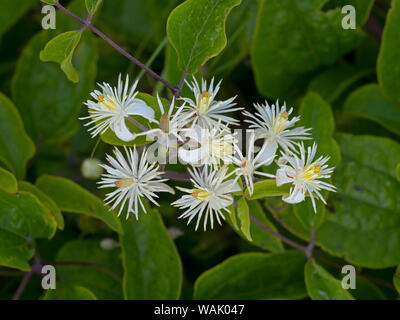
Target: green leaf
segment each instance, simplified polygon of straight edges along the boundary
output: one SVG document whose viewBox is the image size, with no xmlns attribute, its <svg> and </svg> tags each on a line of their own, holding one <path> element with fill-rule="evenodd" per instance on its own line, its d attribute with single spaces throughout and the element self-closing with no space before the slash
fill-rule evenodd
<svg viewBox="0 0 400 320">
<path fill-rule="evenodd" d="M 30 266 L 27 262 L 32 258 L 34 251 L 32 247 L 27 240 L 31 241 L 37 238 L 44 238 L 51 239 L 54 235 L 56 231 L 56 222 L 53 216 L 47 208 L 43 206 L 39 200 L 33 195 L 27 192 L 20 192 L 16 194 L 11 194 L 0 189 L 0 265 L 19 269 L 25 271 L 30 271 Z"/>
<path fill-rule="evenodd" d="M 279 187 L 276 186 L 276 181 L 274 180 L 265 180 L 260 182 L 256 182 L 254 185 L 254 190 L 252 195 L 250 195 L 248 189 L 246 189 L 245 195 L 248 200 L 252 200 L 264 198 L 266 197 L 281 196 L 289 194 L 289 187 L 288 185 L 284 185 Z"/>
<path fill-rule="evenodd" d="M 60 282 L 56 285 L 56 290 L 47 290 L 42 300 L 97 300 L 97 298 L 92 291 L 84 287 L 77 285 L 71 285 Z"/>
<path fill-rule="evenodd" d="M 173 241 L 168 234 L 158 211 L 146 205 L 147 214 L 142 214 L 138 220 L 131 217 L 122 222 L 124 233 L 120 238 L 122 250 L 122 258 L 124 270 L 123 289 L 125 299 L 178 299 L 180 295 L 182 282 L 182 267 L 179 255 Z"/>
<path fill-rule="evenodd" d="M 27 162 L 33 155 L 35 151 L 35 148 L 30 138 L 26 135 L 23 124 L 18 111 L 10 100 L 5 95 L 0 92 L 0 123 L 2 124 L 2 128 L 0 132 L 0 162 L 2 162 L 19 178 L 23 178 L 25 175 L 25 170 Z"/>
<path fill-rule="evenodd" d="M 48 42 L 44 48 L 40 53 L 40 59 L 45 62 L 50 62 L 48 61 L 56 62 L 60 64 L 61 68 L 66 75 L 69 80 L 75 83 L 79 82 L 79 75 L 75 68 L 73 67 L 72 62 L 72 58 L 75 50 L 81 38 L 82 32 L 80 31 L 71 31 L 60 34 Z"/>
<path fill-rule="evenodd" d="M 209 59 L 219 54 L 226 45 L 227 41 L 225 33 L 225 21 L 231 9 L 240 4 L 241 0 L 187 0 L 172 11 L 167 22 L 167 34 L 172 45 L 178 54 L 180 70 L 185 70 L 192 74 Z"/>
<path fill-rule="evenodd" d="M 215 76 L 224 78 L 242 61 L 249 55 L 256 23 L 256 19 L 258 7 L 257 0 L 243 0 L 239 6 L 233 8 L 228 17 L 226 23 L 226 28 L 227 42 L 226 46 L 221 53 L 207 64 L 207 71 L 211 73 Z"/>
<path fill-rule="evenodd" d="M 334 130 L 335 126 L 333 114 L 330 105 L 325 102 L 318 94 L 311 92 L 306 95 L 303 101 L 300 110 L 301 119 L 300 124 L 308 128 L 312 128 L 312 134 L 314 141 L 309 141 L 305 141 L 305 145 L 311 145 L 315 141 L 318 145 L 317 156 L 322 155 L 327 155 L 331 157 L 328 163 L 332 166 L 337 166 L 340 162 L 340 149 L 333 137 Z"/>
<path fill-rule="evenodd" d="M 0 229 L 6 230 L 24 238 L 44 238 L 51 239 L 56 231 L 56 222 L 54 217 L 47 208 L 43 206 L 39 200 L 35 196 L 30 193 L 22 191 L 17 194 L 10 194 L 0 189 Z"/>
<path fill-rule="evenodd" d="M 59 0 L 39 0 L 47 4 L 52 5 L 56 4 L 58 1 Z"/>
<path fill-rule="evenodd" d="M 97 10 L 100 5 L 101 5 L 102 1 L 103 0 L 85 0 L 86 7 L 89 13 L 90 13 L 94 14 Z"/>
<path fill-rule="evenodd" d="M 20 56 L 14 76 L 12 86 L 12 96 L 20 112 L 28 133 L 35 143 L 64 141 L 68 138 L 78 129 L 79 123 L 78 119 L 81 108 L 93 87 L 96 73 L 97 57 L 97 50 L 94 37 L 89 30 L 84 31 L 80 42 L 75 51 L 73 60 L 81 81 L 77 85 L 68 80 L 58 66 L 53 63 L 47 63 L 40 61 L 39 56 L 40 52 L 48 41 L 52 39 L 57 33 L 80 28 L 80 24 L 67 15 L 59 14 L 57 18 L 57 30 L 53 31 L 45 30 L 40 32 L 31 39 Z M 77 15 L 82 16 L 87 13 L 84 1 L 79 0 L 73 2 L 68 8 Z"/>
<path fill-rule="evenodd" d="M 32 7 L 37 4 L 37 0 L 21 0 L 17 1 L 13 0 L 2 0 L 0 6 L 0 22 L 1 20 L 0 29 L 0 36 L 5 32 L 21 17 Z"/>
<path fill-rule="evenodd" d="M 375 74 L 375 69 L 365 69 L 360 70 L 356 68 L 350 64 L 342 64 L 344 65 L 335 66 L 319 74 L 313 78 L 308 87 L 308 91 L 312 91 L 319 94 L 324 100 L 330 104 L 336 101 L 350 88 L 356 83 L 367 76 Z"/>
<path fill-rule="evenodd" d="M 307 295 L 304 283 L 304 276 L 302 269 L 306 262 L 305 255 L 298 251 L 287 251 L 283 253 L 266 254 L 260 253 L 248 253 L 236 255 L 229 258 L 220 264 L 205 272 L 196 280 L 194 288 L 194 299 L 205 299 L 209 300 L 220 299 L 233 299 L 237 300 L 260 299 L 298 299 L 303 298 Z"/>
<path fill-rule="evenodd" d="M 361 26 L 364 25 L 367 20 L 369 16 L 374 3 L 374 0 L 330 0 L 330 2 L 334 4 L 334 7 L 338 7 L 336 6 L 342 7 L 346 5 L 350 5 L 354 6 L 356 14 L 356 20 L 357 26 Z"/>
<path fill-rule="evenodd" d="M 0 188 L 9 193 L 15 193 L 19 190 L 18 189 L 17 181 L 14 175 L 10 172 L 0 167 Z"/>
<path fill-rule="evenodd" d="M 166 23 L 169 13 L 182 1 L 178 0 L 149 0 L 143 1 L 121 0 L 113 0 L 111 1 L 105 1 L 102 9 L 101 18 L 98 20 L 101 25 L 101 30 L 105 30 L 107 34 L 113 34 L 124 41 L 137 47 L 145 48 L 151 51 L 156 48 L 159 43 L 166 37 Z"/>
<path fill-rule="evenodd" d="M 352 264 L 373 268 L 384 268 L 400 264 L 400 210 L 398 204 L 398 196 L 400 192 L 400 183 L 396 180 L 395 167 L 400 161 L 400 145 L 390 139 L 368 136 L 355 136 L 342 134 L 338 136 L 343 158 L 341 165 L 336 169 L 334 176 L 334 183 L 337 187 L 337 193 L 332 194 L 329 203 L 329 209 L 334 214 L 329 214 L 324 223 L 319 229 L 316 235 L 316 241 L 323 249 L 332 254 L 343 257 Z"/>
<path fill-rule="evenodd" d="M 145 136 L 140 136 L 133 140 L 128 142 L 120 140 L 110 128 L 105 133 L 101 134 L 101 138 L 103 142 L 113 145 L 118 146 L 128 146 L 143 145 L 148 144 L 154 141 L 153 138 Z M 157 98 L 145 93 L 138 93 L 136 97 L 142 100 L 155 111 L 155 119 L 160 119 L 161 116 Z M 137 116 L 133 116 L 133 118 L 146 127 L 150 129 L 157 126 L 156 124 L 150 122 L 146 119 L 142 117 Z M 125 120 L 127 126 L 132 133 L 139 133 L 143 131 L 132 123 L 127 120 Z M 169 104 L 166 99 L 160 98 L 165 108 L 169 109 Z"/>
<path fill-rule="evenodd" d="M 110 212 L 101 200 L 80 186 L 70 180 L 60 177 L 46 175 L 42 175 L 36 182 L 36 186 L 51 198 L 54 200 L 54 201 L 62 211 L 87 215 L 101 220 L 113 230 L 119 233 L 123 232 L 122 231 L 121 223 L 114 212 Z"/>
<path fill-rule="evenodd" d="M 247 204 L 246 199 L 242 197 L 237 202 L 236 214 L 240 223 L 240 229 L 247 240 L 251 242 L 252 240 L 251 234 L 250 231 L 250 225 L 249 208 Z"/>
<path fill-rule="evenodd" d="M 399 135 L 400 135 L 400 104 L 396 104 L 390 101 L 383 95 L 380 87 L 375 84 L 370 84 L 362 87 L 352 93 L 348 98 L 343 106 L 343 110 L 353 115 L 371 120 L 376 122 L 387 129 Z"/>
<path fill-rule="evenodd" d="M 400 163 L 398 163 L 395 170 L 396 174 L 396 177 L 399 182 L 400 182 Z"/>
<path fill-rule="evenodd" d="M 303 75 L 312 71 L 323 65 L 331 65 L 343 54 L 356 47 L 362 39 L 362 30 L 345 30 L 340 26 L 343 16 L 340 8 L 325 13 L 320 10 L 326 0 L 306 0 L 302 1 L 290 0 L 262 0 L 260 5 L 251 56 L 257 86 L 259 91 L 265 96 L 273 98 L 283 97 Z"/>
<path fill-rule="evenodd" d="M 356 282 L 356 289 L 351 289 L 351 293 L 353 297 L 357 300 L 386 300 L 386 298 L 381 289 L 376 285 L 370 281 L 365 278 L 361 277 L 357 277 Z"/>
<path fill-rule="evenodd" d="M 18 190 L 20 191 L 24 191 L 29 192 L 37 197 L 37 198 L 41 203 L 41 204 L 49 210 L 54 217 L 56 221 L 58 228 L 58 229 L 63 230 L 64 228 L 64 219 L 62 214 L 56 203 L 49 197 L 34 185 L 28 182 L 24 181 L 19 181 L 18 184 Z"/>
<path fill-rule="evenodd" d="M 305 201 L 301 203 L 297 204 L 293 206 L 293 212 L 301 223 L 302 223 L 307 230 L 310 230 L 311 226 L 315 231 L 320 227 L 324 220 L 326 216 L 326 211 L 325 206 L 322 201 L 316 201 L 316 212 L 314 212 L 311 201 L 308 196 Z"/>
<path fill-rule="evenodd" d="M 0 265 L 6 267 L 15 268 L 24 271 L 29 271 L 31 268 L 28 262 L 32 257 L 34 253 L 34 248 L 30 247 L 24 238 L 17 235 L 11 232 L 4 230 L 0 227 Z"/>
<path fill-rule="evenodd" d="M 305 267 L 305 281 L 308 292 L 312 300 L 354 300 L 351 294 L 346 290 L 342 288 L 341 281 L 336 279 L 314 261 L 308 261 Z"/>
<path fill-rule="evenodd" d="M 120 262 L 120 257 L 121 251 L 117 248 L 110 250 L 106 250 L 101 248 L 99 239 L 92 239 L 88 240 L 76 240 L 67 242 L 60 250 L 57 255 L 56 261 L 61 262 L 75 262 L 75 265 L 56 265 L 57 274 L 58 278 L 69 285 L 76 285 L 85 287 L 89 290 L 100 300 L 107 300 L 109 299 L 118 300 L 122 299 L 122 287 L 121 282 L 122 268 Z M 76 265 L 80 262 L 87 265 Z M 86 264 L 93 264 L 96 266 L 91 266 Z"/>
<path fill-rule="evenodd" d="M 394 275 L 393 281 L 396 289 L 400 295 L 400 266 L 398 266 Z"/>
<path fill-rule="evenodd" d="M 249 240 L 246 236 L 241 230 L 241 226 L 238 225 L 237 220 L 237 213 L 232 205 L 231 209 L 230 207 L 231 214 L 225 213 L 226 220 L 232 227 L 243 239 L 256 246 L 265 250 L 275 252 L 280 252 L 284 251 L 284 247 L 279 239 L 263 230 L 259 225 L 254 222 L 250 223 L 250 228 L 249 232 L 252 236 L 252 240 Z M 253 216 L 259 221 L 274 231 L 277 231 L 276 227 L 267 218 L 262 207 L 257 200 L 252 201 L 248 201 L 247 204 L 249 208 L 249 213 Z"/>
<path fill-rule="evenodd" d="M 398 31 L 400 27 L 400 5 L 399 1 L 392 1 L 392 7 L 389 12 L 386 21 L 383 33 L 377 68 L 379 84 L 383 89 L 386 95 L 395 101 L 400 103 L 400 63 L 399 59 L 400 51 L 400 35 Z"/>
</svg>

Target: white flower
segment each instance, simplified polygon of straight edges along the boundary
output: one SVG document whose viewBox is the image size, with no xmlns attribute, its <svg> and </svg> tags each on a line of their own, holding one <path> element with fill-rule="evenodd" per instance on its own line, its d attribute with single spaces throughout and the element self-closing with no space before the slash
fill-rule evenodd
<svg viewBox="0 0 400 320">
<path fill-rule="evenodd" d="M 240 190 L 239 185 L 232 180 L 226 180 L 232 173 L 227 176 L 227 167 L 224 167 L 220 170 L 214 170 L 205 165 L 202 173 L 194 167 L 193 171 L 189 170 L 192 177 L 191 180 L 194 185 L 194 189 L 189 189 L 177 187 L 179 190 L 189 193 L 183 196 L 171 205 L 187 210 L 178 218 L 189 218 L 188 225 L 197 215 L 197 221 L 195 229 L 197 230 L 201 219 L 204 215 L 204 229 L 205 231 L 209 219 L 213 229 L 214 221 L 214 215 L 220 225 L 222 224 L 220 218 L 225 219 L 222 211 L 231 212 L 226 208 L 233 203 L 233 198 L 231 194 Z"/>
<path fill-rule="evenodd" d="M 94 136 L 105 133 L 109 128 L 115 133 L 118 138 L 124 141 L 130 141 L 135 139 L 136 135 L 130 131 L 125 122 L 126 117 L 133 115 L 141 116 L 153 122 L 154 117 L 154 110 L 146 104 L 143 100 L 136 98 L 137 92 L 135 90 L 138 82 L 136 81 L 128 92 L 129 86 L 129 79 L 128 74 L 124 85 L 120 74 L 118 81 L 118 86 L 113 88 L 108 83 L 99 84 L 102 92 L 96 90 L 90 94 L 96 101 L 89 100 L 85 103 L 88 107 L 89 116 L 80 118 L 81 120 L 92 119 L 85 126 L 93 125 L 89 130 L 93 138 Z"/>
<path fill-rule="evenodd" d="M 160 144 L 168 150 L 170 146 L 177 148 L 177 144 L 184 141 L 180 134 L 180 130 L 185 126 L 188 116 L 182 116 L 182 111 L 185 106 L 184 104 L 178 108 L 178 110 L 173 114 L 175 107 L 175 99 L 173 98 L 169 108 L 168 112 L 165 111 L 161 99 L 157 94 L 157 99 L 160 110 L 161 116 L 160 121 L 154 120 L 158 125 L 158 128 L 156 128 L 137 134 L 137 136 L 144 135 L 150 135 L 156 139 L 156 143 Z"/>
<path fill-rule="evenodd" d="M 235 97 L 222 101 L 214 100 L 219 90 L 222 80 L 214 87 L 214 78 L 212 79 L 208 89 L 206 81 L 202 78 L 202 88 L 200 88 L 194 76 L 192 84 L 186 83 L 194 95 L 195 99 L 194 102 L 192 99 L 183 97 L 182 100 L 189 104 L 185 109 L 185 116 L 188 115 L 192 120 L 192 126 L 198 125 L 204 128 L 211 128 L 216 125 L 220 121 L 224 123 L 237 125 L 239 121 L 226 115 L 228 113 L 244 109 L 239 107 L 232 107 L 237 104 L 232 102 L 237 98 Z"/>
<path fill-rule="evenodd" d="M 124 148 L 127 158 L 126 160 L 118 148 L 114 149 L 115 158 L 111 156 L 107 155 L 107 159 L 110 165 L 100 165 L 105 169 L 107 173 L 102 175 L 102 179 L 99 183 L 101 188 L 117 188 L 106 196 L 105 200 L 106 204 L 114 203 L 111 208 L 112 211 L 120 204 L 119 216 L 128 200 L 127 219 L 130 212 L 134 213 L 137 219 L 140 208 L 146 213 L 146 210 L 141 199 L 143 196 L 153 203 L 158 206 L 158 203 L 153 199 L 158 197 L 155 192 L 169 192 L 174 194 L 174 190 L 163 182 L 168 179 L 160 179 L 162 172 L 158 171 L 159 167 L 154 164 L 150 164 L 147 160 L 147 151 L 143 151 L 139 161 L 139 156 L 136 148 Z"/>
<path fill-rule="evenodd" d="M 329 179 L 334 168 L 328 168 L 327 162 L 329 157 L 320 157 L 313 162 L 317 149 L 317 145 L 314 143 L 312 147 L 307 147 L 307 157 L 303 142 L 297 146 L 299 146 L 300 158 L 296 155 L 287 155 L 282 152 L 282 157 L 278 163 L 280 167 L 277 171 L 276 178 L 277 187 L 287 183 L 292 183 L 289 195 L 283 197 L 283 201 L 290 203 L 298 203 L 303 201 L 307 192 L 311 198 L 314 210 L 316 213 L 316 207 L 313 193 L 326 204 L 324 199 L 320 192 L 321 189 L 335 192 L 336 187 L 319 179 Z"/>
<path fill-rule="evenodd" d="M 257 111 L 255 114 L 246 111 L 242 113 L 252 120 L 244 120 L 250 124 L 250 128 L 254 128 L 256 133 L 256 139 L 265 139 L 263 147 L 263 153 L 260 157 L 260 162 L 270 158 L 271 163 L 274 155 L 275 157 L 278 146 L 280 146 L 287 154 L 294 150 L 294 139 L 302 140 L 309 139 L 309 129 L 304 129 L 303 127 L 293 128 L 295 124 L 301 117 L 294 117 L 289 121 L 289 117 L 292 112 L 293 108 L 286 112 L 286 103 L 280 109 L 278 100 L 275 105 L 269 106 L 268 102 L 266 101 L 265 105 L 254 104 Z"/>
<path fill-rule="evenodd" d="M 250 195 L 254 194 L 253 193 L 254 187 L 253 180 L 255 175 L 266 177 L 275 178 L 275 176 L 261 171 L 257 171 L 258 168 L 270 162 L 274 157 L 271 159 L 267 158 L 266 160 L 259 162 L 259 159 L 263 152 L 262 148 L 258 153 L 256 157 L 254 157 L 254 147 L 255 137 L 254 132 L 252 132 L 248 144 L 248 148 L 247 153 L 245 158 L 237 144 L 235 147 L 236 154 L 233 159 L 233 163 L 238 167 L 233 171 L 236 175 L 235 182 L 241 177 L 243 177 L 246 185 L 249 190 Z"/>
<path fill-rule="evenodd" d="M 190 142 L 178 149 L 178 155 L 182 161 L 194 165 L 212 165 L 219 166 L 221 163 L 228 164 L 232 162 L 234 147 L 237 143 L 236 135 L 231 133 L 230 129 L 226 126 L 221 126 L 219 125 L 211 129 L 205 129 L 198 126 L 184 130 L 185 137 L 190 139 Z M 194 149 L 189 150 L 188 148 L 194 144 L 195 145 Z"/>
</svg>

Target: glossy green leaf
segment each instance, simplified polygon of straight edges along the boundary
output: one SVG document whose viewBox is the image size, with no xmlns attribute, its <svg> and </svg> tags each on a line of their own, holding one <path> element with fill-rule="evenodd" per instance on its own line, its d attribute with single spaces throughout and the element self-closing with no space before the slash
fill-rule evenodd
<svg viewBox="0 0 400 320">
<path fill-rule="evenodd" d="M 33 256 L 33 249 L 27 240 L 31 241 L 37 238 L 42 238 L 51 239 L 54 235 L 56 231 L 56 222 L 53 216 L 47 208 L 43 206 L 35 196 L 27 192 L 20 192 L 16 194 L 11 194 L 0 189 L 0 265 L 19 269 L 25 271 L 30 269 L 28 262 Z"/>
<path fill-rule="evenodd" d="M 9 193 L 16 193 L 18 189 L 18 186 L 17 181 L 14 175 L 10 172 L 0 167 L 0 188 Z"/>
<path fill-rule="evenodd" d="M 343 134 L 338 136 L 343 158 L 341 165 L 336 169 L 334 176 L 334 183 L 337 187 L 337 193 L 331 194 L 328 208 L 333 214 L 329 214 L 323 225 L 319 229 L 316 236 L 316 241 L 325 250 L 334 255 L 341 256 L 353 264 L 374 268 L 383 268 L 400 264 L 400 212 L 398 202 L 400 191 L 400 183 L 396 180 L 395 167 L 400 161 L 400 145 L 390 139 L 370 136 L 355 136 Z"/>
<path fill-rule="evenodd" d="M 306 95 L 303 101 L 300 110 L 301 119 L 300 124 L 307 128 L 312 128 L 311 133 L 314 141 L 305 141 L 305 145 L 312 145 L 313 142 L 316 142 L 318 146 L 316 157 L 323 155 L 327 155 L 331 157 L 328 163 L 332 166 L 337 166 L 340 162 L 340 149 L 333 136 L 335 126 L 333 114 L 330 105 L 325 102 L 318 94 L 311 92 Z"/>
<path fill-rule="evenodd" d="M 256 83 L 259 90 L 264 96 L 281 99 L 302 75 L 310 72 L 322 65 L 331 65 L 343 54 L 356 47 L 362 39 L 361 30 L 344 30 L 341 26 L 342 17 L 341 8 L 322 13 L 321 8 L 326 0 L 306 0 L 302 1 L 288 0 L 262 0 L 260 5 L 251 56 Z"/>
<path fill-rule="evenodd" d="M 24 271 L 29 271 L 31 268 L 28 262 L 32 257 L 34 253 L 34 249 L 29 245 L 23 237 L 17 235 L 12 232 L 3 230 L 0 226 L 0 265 L 6 267 L 15 268 Z"/>
<path fill-rule="evenodd" d="M 399 32 L 400 24 L 400 2 L 395 0 L 392 3 L 392 7 L 389 12 L 386 21 L 383 33 L 381 46 L 378 61 L 377 70 L 379 82 L 385 94 L 396 102 L 400 103 L 400 63 L 399 59 L 400 51 L 400 36 Z"/>
<path fill-rule="evenodd" d="M 72 62 L 72 58 L 75 50 L 81 38 L 82 32 L 80 31 L 71 31 L 60 34 L 48 42 L 44 48 L 40 53 L 40 59 L 45 62 L 56 62 L 60 64 L 61 68 L 66 75 L 69 80 L 76 83 L 79 81 L 79 75 L 75 68 L 73 67 Z"/>
<path fill-rule="evenodd" d="M 147 207 L 147 214 L 142 214 L 137 220 L 132 216 L 122 222 L 124 233 L 120 238 L 122 250 L 122 258 L 124 270 L 123 289 L 125 299 L 178 299 L 180 295 L 182 282 L 182 267 L 179 255 L 173 241 L 170 237 L 157 210 Z"/>
<path fill-rule="evenodd" d="M 38 0 L 21 0 L 17 1 L 13 0 L 2 0 L 0 6 L 0 19 L 1 23 L 0 26 L 0 36 L 18 20 L 22 16 L 32 7 L 38 3 Z"/>
<path fill-rule="evenodd" d="M 52 238 L 56 230 L 56 222 L 54 217 L 46 207 L 44 207 L 36 197 L 30 193 L 24 192 L 20 192 L 17 194 L 10 194 L 0 189 L 0 229 L 12 232 L 17 235 L 26 238 L 45 238 L 49 239 Z"/>
<path fill-rule="evenodd" d="M 105 133 L 101 135 L 102 141 L 108 144 L 119 146 L 131 146 L 148 144 L 154 141 L 152 137 L 140 136 L 133 140 L 128 142 L 120 140 L 110 128 Z M 136 97 L 142 100 L 155 111 L 155 119 L 160 119 L 161 116 L 157 98 L 145 93 L 138 93 Z M 133 116 L 137 121 L 147 128 L 152 128 L 157 125 L 153 123 L 150 123 L 147 119 L 137 116 Z M 125 120 L 127 126 L 132 133 L 139 133 L 143 131 L 132 123 L 127 120 Z M 162 102 L 165 108 L 169 108 L 169 103 L 165 99 L 161 99 Z"/>
<path fill-rule="evenodd" d="M 248 253 L 236 255 L 229 258 L 220 264 L 205 272 L 196 280 L 194 290 L 194 299 L 235 299 L 239 300 L 256 299 L 298 299 L 303 298 L 307 295 L 304 283 L 304 275 L 302 269 L 306 263 L 306 259 L 304 254 L 298 251 L 287 251 L 283 253 L 266 254 L 260 253 Z"/>
<path fill-rule="evenodd" d="M 399 135 L 400 135 L 400 104 L 393 103 L 384 96 L 379 86 L 375 84 L 370 84 L 362 87 L 352 93 L 346 101 L 343 107 L 343 110 L 355 116 L 365 118 L 374 121 L 378 123 L 387 129 Z"/>
<path fill-rule="evenodd" d="M 249 208 L 247 204 L 246 199 L 242 197 L 237 202 L 236 214 L 238 219 L 240 223 L 240 229 L 247 240 L 251 242 L 253 240 L 252 239 L 250 231 L 250 225 Z"/>
<path fill-rule="evenodd" d="M 120 263 L 120 256 L 121 252 L 119 248 L 108 250 L 101 248 L 100 243 L 101 239 L 91 239 L 89 240 L 76 240 L 67 242 L 60 250 L 57 255 L 56 261 L 61 262 L 75 262 L 75 265 L 56 265 L 57 277 L 69 285 L 75 285 L 82 286 L 88 289 L 100 300 L 107 300 L 109 299 L 118 300 L 122 299 L 122 267 Z M 86 265 L 79 265 L 80 262 Z"/>
<path fill-rule="evenodd" d="M 24 126 L 18 111 L 10 100 L 4 94 L 0 93 L 0 122 L 2 125 L 0 132 L 0 162 L 2 162 L 14 173 L 17 178 L 23 178 L 25 175 L 25 170 L 27 162 L 33 155 L 35 151 L 35 148 L 30 138 L 25 134 Z"/>
<path fill-rule="evenodd" d="M 280 196 L 287 195 L 289 192 L 289 187 L 288 185 L 284 185 L 279 187 L 276 186 L 276 181 L 274 180 L 263 180 L 265 181 L 256 182 L 254 185 L 254 190 L 252 195 L 250 195 L 248 189 L 246 189 L 245 195 L 248 200 L 252 200 L 259 199 L 267 197 Z"/>
<path fill-rule="evenodd" d="M 47 290 L 42 300 L 97 300 L 97 298 L 92 291 L 84 287 L 77 285 L 71 285 L 60 282 L 58 282 L 55 290 Z"/>
<path fill-rule="evenodd" d="M 38 188 L 34 185 L 26 181 L 19 181 L 18 184 L 18 190 L 21 191 L 29 192 L 37 197 L 37 198 L 41 203 L 41 204 L 49 210 L 56 220 L 58 229 L 63 230 L 64 228 L 64 219 L 62 214 L 56 203 L 48 196 Z"/>
<path fill-rule="evenodd" d="M 101 220 L 113 230 L 119 233 L 122 232 L 121 224 L 119 219 L 113 211 L 109 211 L 107 206 L 104 205 L 103 201 L 98 198 L 80 186 L 70 180 L 60 177 L 47 175 L 43 175 L 36 181 L 36 186 L 51 198 L 58 206 L 62 211 L 87 215 Z"/>
<path fill-rule="evenodd" d="M 394 275 L 393 281 L 396 289 L 400 295 L 400 266 L 398 266 Z"/>
<path fill-rule="evenodd" d="M 78 129 L 78 119 L 81 107 L 93 88 L 96 73 L 97 55 L 97 50 L 94 37 L 89 30 L 84 31 L 80 42 L 75 51 L 73 61 L 81 80 L 76 85 L 67 79 L 57 64 L 40 61 L 39 54 L 49 40 L 61 32 L 81 28 L 80 24 L 70 17 L 63 14 L 57 14 L 57 27 L 56 31 L 44 30 L 40 32 L 31 39 L 20 56 L 12 84 L 12 96 L 20 112 L 28 133 L 35 143 L 64 141 Z M 79 0 L 73 2 L 68 8 L 77 15 L 82 16 L 87 15 L 86 8 L 83 1 Z"/>
<path fill-rule="evenodd" d="M 308 261 L 305 267 L 305 281 L 308 292 L 312 300 L 352 300 L 354 299 L 348 290 L 343 289 L 341 281 L 336 279 L 314 261 Z"/>
<path fill-rule="evenodd" d="M 89 13 L 90 13 L 94 14 L 97 10 L 100 5 L 101 5 L 102 1 L 103 0 L 85 0 L 86 7 Z"/>
<path fill-rule="evenodd" d="M 241 0 L 187 0 L 172 11 L 167 22 L 167 33 L 171 43 L 177 52 L 181 70 L 186 70 L 190 73 L 195 73 L 195 71 L 209 59 L 219 54 L 226 45 L 227 41 L 225 33 L 225 21 L 231 9 L 240 4 Z"/>
</svg>

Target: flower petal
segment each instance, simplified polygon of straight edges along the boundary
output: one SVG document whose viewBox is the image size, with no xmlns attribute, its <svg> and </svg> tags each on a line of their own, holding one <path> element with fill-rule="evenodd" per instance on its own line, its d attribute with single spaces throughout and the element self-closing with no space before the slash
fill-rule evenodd
<svg viewBox="0 0 400 320">
<path fill-rule="evenodd" d="M 111 128 L 119 139 L 126 142 L 134 140 L 136 138 L 136 134 L 131 133 L 127 126 L 126 127 L 125 119 L 121 120 L 123 121 L 113 123 L 113 124 L 111 127 Z"/>
<path fill-rule="evenodd" d="M 155 120 L 154 119 L 155 114 L 153 109 L 144 102 L 143 100 L 139 99 L 134 99 L 132 104 L 126 108 L 125 112 L 129 115 L 138 115 L 146 118 L 151 121 Z"/>
</svg>

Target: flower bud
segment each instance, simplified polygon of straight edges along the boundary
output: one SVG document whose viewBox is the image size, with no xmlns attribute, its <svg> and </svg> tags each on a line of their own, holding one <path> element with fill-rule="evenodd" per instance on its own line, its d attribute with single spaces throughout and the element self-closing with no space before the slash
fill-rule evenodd
<svg viewBox="0 0 400 320">
<path fill-rule="evenodd" d="M 99 179 L 103 171 L 102 167 L 100 165 L 100 160 L 96 159 L 89 159 L 89 158 L 84 160 L 81 167 L 81 171 L 83 176 L 88 179 Z"/>
</svg>

